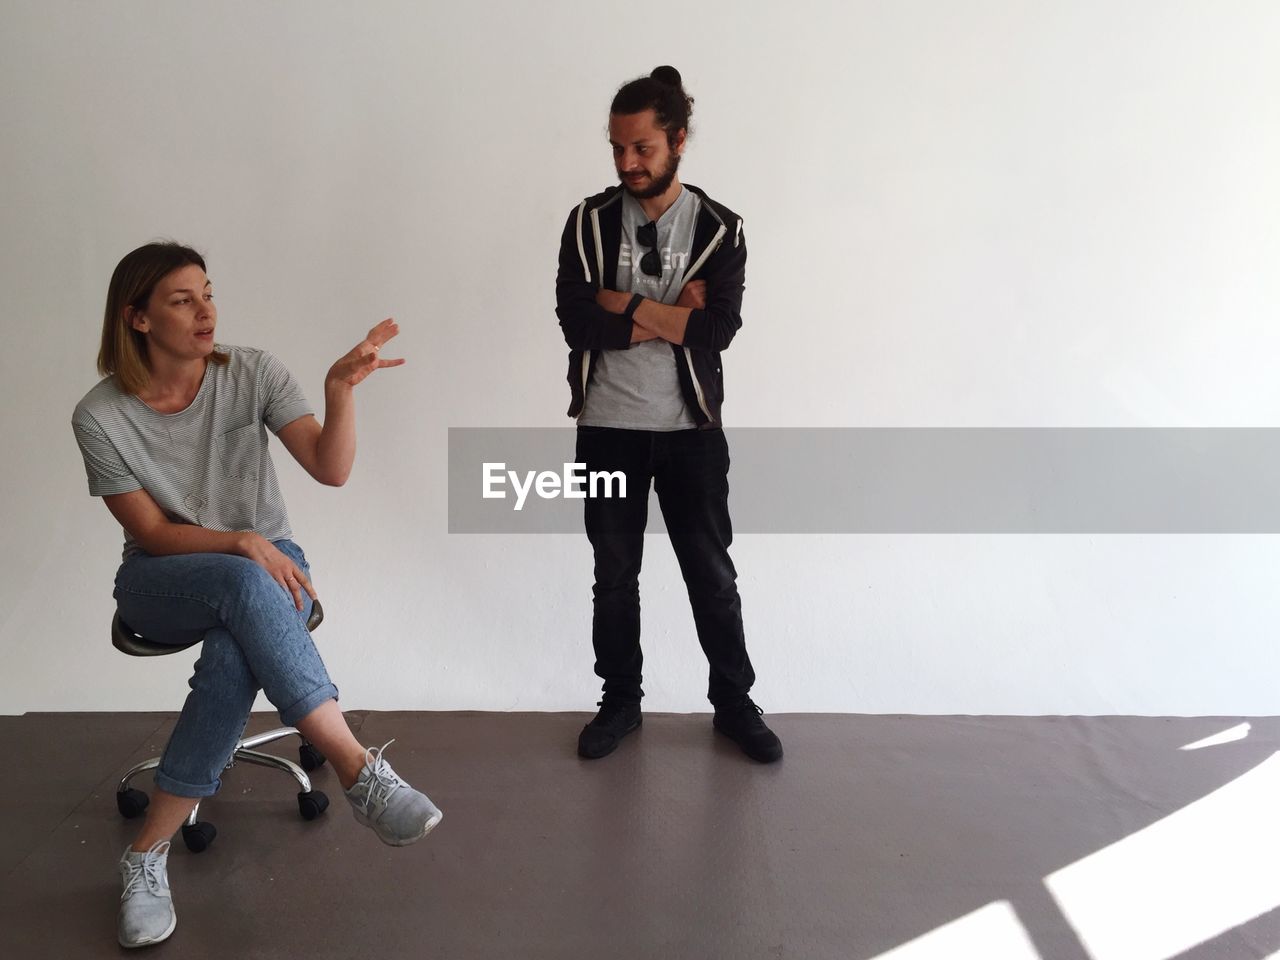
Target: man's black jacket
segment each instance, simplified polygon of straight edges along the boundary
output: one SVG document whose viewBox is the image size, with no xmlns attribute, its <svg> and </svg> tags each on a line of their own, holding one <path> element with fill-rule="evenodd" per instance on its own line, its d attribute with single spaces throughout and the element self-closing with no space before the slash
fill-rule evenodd
<svg viewBox="0 0 1280 960">
<path fill-rule="evenodd" d="M 744 287 L 746 250 L 741 218 L 696 187 L 684 185 L 702 200 L 684 280 L 703 279 L 706 283 L 706 307 L 691 311 L 682 345 L 672 344 L 681 390 L 692 416 L 701 428 L 720 427 L 724 391 L 720 352 L 727 348 L 742 323 L 740 312 Z M 633 321 L 598 306 L 595 296 L 598 289 L 615 289 L 620 244 L 623 189 L 619 184 L 583 201 L 570 214 L 562 236 L 556 285 L 556 312 L 570 352 L 568 376 L 572 397 L 568 415 L 575 418 L 581 412 L 594 369 L 597 350 L 629 348 Z"/>
</svg>

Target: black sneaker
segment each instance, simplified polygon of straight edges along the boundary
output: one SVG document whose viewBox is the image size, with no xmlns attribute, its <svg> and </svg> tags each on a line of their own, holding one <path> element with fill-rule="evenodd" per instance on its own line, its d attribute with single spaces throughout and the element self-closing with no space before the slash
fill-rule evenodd
<svg viewBox="0 0 1280 960">
<path fill-rule="evenodd" d="M 769 763 L 779 760 L 783 755 L 783 749 L 779 739 L 767 726 L 762 718 L 764 712 L 749 697 L 744 696 L 739 699 L 716 706 L 713 721 L 714 729 L 734 740 L 747 756 L 761 763 Z"/>
<path fill-rule="evenodd" d="M 583 728 L 578 740 L 578 755 L 584 758 L 594 759 L 603 757 L 614 751 L 622 738 L 640 726 L 643 721 L 639 702 L 618 701 L 607 697 L 598 703 L 600 709 L 596 716 Z"/>
</svg>

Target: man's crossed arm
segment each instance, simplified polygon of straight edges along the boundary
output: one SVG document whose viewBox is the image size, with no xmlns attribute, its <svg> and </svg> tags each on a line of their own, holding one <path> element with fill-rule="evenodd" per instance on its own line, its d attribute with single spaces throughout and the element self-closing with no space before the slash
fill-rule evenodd
<svg viewBox="0 0 1280 960">
<path fill-rule="evenodd" d="M 706 283 L 702 280 L 692 280 L 684 286 L 675 304 L 668 305 L 646 298 L 641 301 L 632 314 L 631 343 L 660 339 L 676 344 L 683 343 L 689 317 L 693 309 L 703 309 L 706 305 Z M 603 309 L 616 314 L 624 314 L 629 307 L 633 294 L 601 288 L 596 295 L 596 301 Z"/>
</svg>

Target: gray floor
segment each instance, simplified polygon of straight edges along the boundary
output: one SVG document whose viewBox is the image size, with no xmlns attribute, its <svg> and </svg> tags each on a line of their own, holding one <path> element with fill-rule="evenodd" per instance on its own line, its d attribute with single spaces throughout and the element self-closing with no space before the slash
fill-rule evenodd
<svg viewBox="0 0 1280 960">
<path fill-rule="evenodd" d="M 446 813 L 440 828 L 414 848 L 386 849 L 352 820 L 328 767 L 316 776 L 335 804 L 315 823 L 299 820 L 289 780 L 271 771 L 237 765 L 203 813 L 220 831 L 211 850 L 195 856 L 176 844 L 170 867 L 180 923 L 172 940 L 148 953 L 183 958 L 831 958 L 869 960 L 995 901 L 1007 901 L 1043 960 L 1087 960 L 1089 952 L 1044 887 L 1045 876 L 1161 820 L 1243 776 L 1280 750 L 1280 720 L 1254 718 L 1248 738 L 1209 749 L 1180 753 L 1179 747 L 1237 724 L 1239 718 L 991 718 L 782 715 L 769 718 L 788 749 L 782 764 L 754 766 L 711 730 L 708 716 L 647 714 L 644 727 L 608 759 L 584 763 L 572 751 L 582 714 L 352 713 L 347 716 L 368 745 L 398 738 L 387 754 L 400 773 L 430 794 Z M 0 742 L 15 771 L 0 799 L 0 958 L 94 958 L 123 954 L 114 942 L 115 861 L 134 829 L 115 812 L 115 780 L 134 762 L 159 752 L 174 718 L 163 714 L 32 714 L 0 718 Z M 1249 920 L 1177 955 L 1179 960 L 1261 958 L 1280 948 L 1280 908 Z"/>
</svg>

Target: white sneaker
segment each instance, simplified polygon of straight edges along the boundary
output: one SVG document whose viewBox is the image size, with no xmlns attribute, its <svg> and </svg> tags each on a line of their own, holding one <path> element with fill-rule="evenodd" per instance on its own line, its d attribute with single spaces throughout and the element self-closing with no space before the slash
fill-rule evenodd
<svg viewBox="0 0 1280 960">
<path fill-rule="evenodd" d="M 168 938 L 176 927 L 176 915 L 173 907 L 167 872 L 167 857 L 170 847 L 169 840 L 161 840 L 144 853 L 126 849 L 118 865 L 123 884 L 118 919 L 118 941 L 122 947 L 133 948 L 158 943 Z"/>
<path fill-rule="evenodd" d="M 409 845 L 422 838 L 442 820 L 442 813 L 426 795 L 412 788 L 396 774 L 381 755 L 393 740 L 379 748 L 366 748 L 365 764 L 356 783 L 345 794 L 352 807 L 357 821 L 371 828 L 384 843 L 395 846 Z"/>
</svg>

